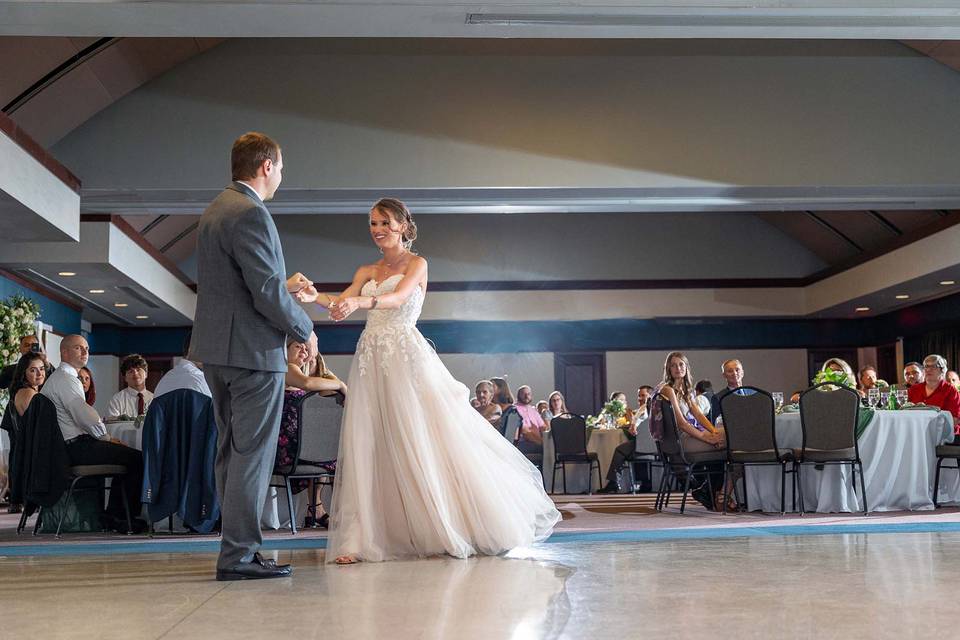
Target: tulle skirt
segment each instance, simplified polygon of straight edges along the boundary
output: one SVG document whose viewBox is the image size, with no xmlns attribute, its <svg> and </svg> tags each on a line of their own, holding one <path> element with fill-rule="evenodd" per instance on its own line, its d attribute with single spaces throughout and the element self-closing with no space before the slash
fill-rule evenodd
<svg viewBox="0 0 960 640">
<path fill-rule="evenodd" d="M 469 389 L 453 378 L 416 327 L 368 328 L 361 337 L 348 379 L 349 392 L 343 419 L 326 560 L 349 554 L 365 562 L 444 554 L 462 558 L 477 554 L 494 555 L 547 538 L 561 516 L 544 490 L 540 472 L 469 404 Z"/>
</svg>

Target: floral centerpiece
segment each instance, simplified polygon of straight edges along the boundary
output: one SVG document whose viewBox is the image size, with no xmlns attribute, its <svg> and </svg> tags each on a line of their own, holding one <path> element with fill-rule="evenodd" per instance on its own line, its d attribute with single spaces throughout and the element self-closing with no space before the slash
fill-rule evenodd
<svg viewBox="0 0 960 640">
<path fill-rule="evenodd" d="M 20 356 L 19 347 L 20 340 L 25 336 L 34 333 L 36 320 L 40 317 L 40 310 L 38 304 L 26 296 L 17 294 L 12 296 L 6 301 L 0 303 L 0 367 L 15 363 Z M 7 389 L 2 389 L 0 393 L 0 413 L 5 409 L 8 399 Z"/>
<path fill-rule="evenodd" d="M 817 385 L 823 383 L 830 383 L 839 386 L 843 386 L 855 388 L 855 384 L 845 372 L 828 369 L 818 373 L 812 380 L 812 385 Z"/>
<path fill-rule="evenodd" d="M 606 429 L 623 428 L 629 428 L 631 421 L 631 412 L 625 404 L 618 400 L 613 400 L 604 404 L 602 411 L 596 416 L 587 416 L 586 423 L 588 428 Z"/>
</svg>

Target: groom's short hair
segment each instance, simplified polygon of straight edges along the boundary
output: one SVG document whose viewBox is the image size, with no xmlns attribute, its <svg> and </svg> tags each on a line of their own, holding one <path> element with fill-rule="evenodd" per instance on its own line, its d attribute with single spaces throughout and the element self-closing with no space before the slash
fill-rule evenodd
<svg viewBox="0 0 960 640">
<path fill-rule="evenodd" d="M 268 159 L 275 163 L 279 160 L 280 146 L 267 135 L 256 132 L 248 132 L 237 138 L 233 144 L 231 155 L 231 162 L 232 180 L 247 180 L 255 178 L 261 165 Z"/>
</svg>

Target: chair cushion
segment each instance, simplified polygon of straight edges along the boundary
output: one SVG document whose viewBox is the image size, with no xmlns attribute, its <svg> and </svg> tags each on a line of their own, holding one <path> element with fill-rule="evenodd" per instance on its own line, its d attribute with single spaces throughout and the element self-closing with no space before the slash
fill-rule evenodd
<svg viewBox="0 0 960 640">
<path fill-rule="evenodd" d="M 794 457 L 793 451 L 788 449 L 780 451 L 780 459 L 777 459 L 775 450 L 770 449 L 759 451 L 731 451 L 730 456 L 733 461 L 746 463 L 755 462 L 779 462 L 783 460 L 792 460 Z"/>
<path fill-rule="evenodd" d="M 75 476 L 83 477 L 92 476 L 125 475 L 127 472 L 127 467 L 120 465 L 79 465 L 70 467 L 70 472 Z"/>
<path fill-rule="evenodd" d="M 325 467 L 303 464 L 299 464 L 296 468 L 296 475 L 308 475 L 313 474 L 318 476 L 327 475 L 334 475 L 336 473 Z M 286 475 L 291 473 L 292 469 L 292 465 L 286 465 L 277 467 L 273 470 L 275 475 Z"/>
<path fill-rule="evenodd" d="M 960 458 L 960 445 L 943 444 L 936 447 L 936 455 L 939 457 Z"/>
<path fill-rule="evenodd" d="M 685 454 L 685 456 L 688 461 L 692 463 L 710 462 L 717 461 L 725 461 L 727 455 L 725 450 L 718 450 L 716 451 L 690 452 Z"/>
<path fill-rule="evenodd" d="M 850 448 L 831 450 L 826 450 L 806 449 L 804 461 L 821 462 L 847 460 L 853 460 L 857 457 L 855 448 L 851 447 Z M 794 452 L 797 457 L 800 458 L 800 449 L 795 449 Z"/>
<path fill-rule="evenodd" d="M 561 462 L 583 462 L 598 461 L 598 455 L 594 452 L 588 452 L 585 454 L 572 454 L 556 455 L 556 461 Z"/>
</svg>

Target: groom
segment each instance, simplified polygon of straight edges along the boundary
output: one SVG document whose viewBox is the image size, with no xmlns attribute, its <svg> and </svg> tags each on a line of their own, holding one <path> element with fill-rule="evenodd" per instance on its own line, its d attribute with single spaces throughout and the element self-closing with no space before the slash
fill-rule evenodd
<svg viewBox="0 0 960 640">
<path fill-rule="evenodd" d="M 276 227 L 264 203 L 272 198 L 281 182 L 283 164 L 280 146 L 266 135 L 250 132 L 234 141 L 231 156 L 233 182 L 207 207 L 199 222 L 197 306 L 188 360 L 203 362 L 203 373 L 211 391 L 218 430 L 216 482 L 222 505 L 222 543 L 217 565 L 217 580 L 238 580 L 290 576 L 293 568 L 262 557 L 258 551 L 262 542 L 260 519 L 274 463 L 283 399 L 284 376 L 287 369 L 285 341 L 287 335 L 304 344 L 313 336 L 312 321 L 295 302 L 312 283 L 299 273 L 287 280 L 283 255 Z"/>
</svg>

